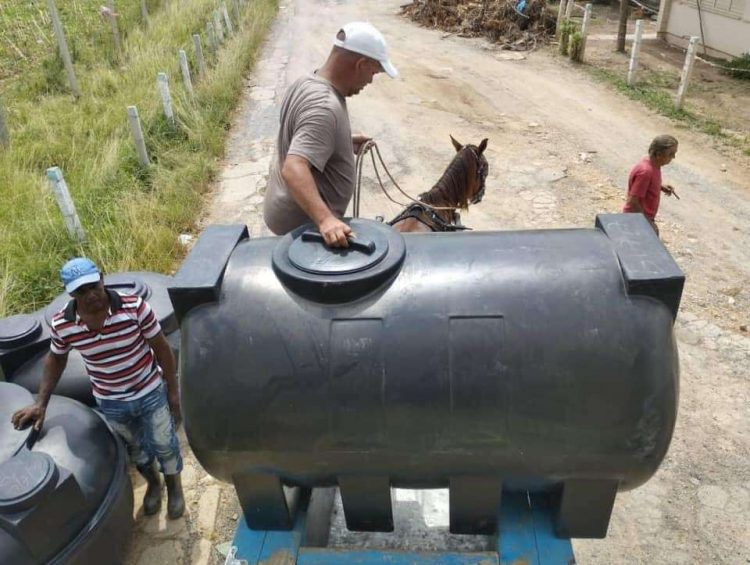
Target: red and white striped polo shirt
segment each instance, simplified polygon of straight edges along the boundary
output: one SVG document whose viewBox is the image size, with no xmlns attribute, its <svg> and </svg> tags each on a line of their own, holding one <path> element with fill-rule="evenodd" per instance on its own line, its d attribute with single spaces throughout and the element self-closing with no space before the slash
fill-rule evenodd
<svg viewBox="0 0 750 565">
<path fill-rule="evenodd" d="M 60 355 L 65 354 L 75 348 L 82 356 L 91 382 L 93 395 L 99 399 L 134 400 L 147 394 L 160 385 L 162 372 L 147 341 L 160 333 L 161 327 L 148 303 L 138 296 L 120 294 L 107 288 L 110 305 L 108 314 L 100 331 L 91 331 L 76 313 L 76 300 L 71 300 L 64 309 L 53 316 L 51 326 L 51 352 Z"/>
</svg>

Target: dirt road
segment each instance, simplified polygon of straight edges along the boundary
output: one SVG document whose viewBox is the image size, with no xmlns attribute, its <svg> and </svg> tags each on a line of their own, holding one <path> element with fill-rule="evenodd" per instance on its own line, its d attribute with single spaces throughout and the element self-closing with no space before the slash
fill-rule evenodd
<svg viewBox="0 0 750 565">
<path fill-rule="evenodd" d="M 274 140 L 280 98 L 289 82 L 323 62 L 338 24 L 355 19 L 369 19 L 386 35 L 402 78 L 394 81 L 382 75 L 348 104 L 353 128 L 375 137 L 394 176 L 413 195 L 429 188 L 453 156 L 449 133 L 465 144 L 487 138 L 490 170 L 485 200 L 462 219 L 476 229 L 504 229 L 593 226 L 595 213 L 619 211 L 629 168 L 643 155 L 653 135 L 673 132 L 681 141 L 677 158 L 664 172 L 665 181 L 676 185 L 682 200 L 664 199 L 660 215 L 663 240 L 688 276 L 677 326 L 682 372 L 679 420 L 670 451 L 658 474 L 642 488 L 618 496 L 607 540 L 574 542 L 580 564 L 645 563 L 750 563 L 750 340 L 740 327 L 750 325 L 750 260 L 750 170 L 748 163 L 717 153 L 704 135 L 676 129 L 671 123 L 588 78 L 585 73 L 540 51 L 520 59 L 481 40 L 460 38 L 417 27 L 396 14 L 402 1 L 288 0 L 282 3 L 278 22 L 254 73 L 231 135 L 223 178 L 212 200 L 206 222 L 245 222 L 255 236 L 264 233 L 260 211 Z M 369 168 L 362 200 L 363 216 L 394 216 L 399 209 L 377 192 Z"/>
</svg>

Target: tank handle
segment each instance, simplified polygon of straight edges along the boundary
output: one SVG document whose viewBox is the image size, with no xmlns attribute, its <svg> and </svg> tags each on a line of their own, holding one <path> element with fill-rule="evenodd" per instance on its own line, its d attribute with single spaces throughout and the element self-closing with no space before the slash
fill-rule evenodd
<svg viewBox="0 0 750 565">
<path fill-rule="evenodd" d="M 348 240 L 350 249 L 359 251 L 368 255 L 372 254 L 376 248 L 374 241 L 359 239 L 355 237 L 349 237 Z M 321 243 L 324 243 L 324 237 L 318 232 L 309 230 L 302 233 L 301 237 L 302 241 L 313 241 Z"/>
<path fill-rule="evenodd" d="M 596 216 L 596 228 L 600 229 L 609 239 L 617 256 L 628 294 L 633 295 L 649 296 L 663 303 L 671 311 L 673 319 L 676 319 L 685 280 L 684 274 L 642 214 L 624 213 L 626 214 L 600 214 Z"/>
<path fill-rule="evenodd" d="M 206 228 L 190 252 L 168 289 L 169 296 L 173 306 L 176 317 L 179 323 L 189 310 L 201 304 L 218 301 L 225 268 L 236 246 L 250 236 L 246 225 L 213 225 Z"/>
</svg>

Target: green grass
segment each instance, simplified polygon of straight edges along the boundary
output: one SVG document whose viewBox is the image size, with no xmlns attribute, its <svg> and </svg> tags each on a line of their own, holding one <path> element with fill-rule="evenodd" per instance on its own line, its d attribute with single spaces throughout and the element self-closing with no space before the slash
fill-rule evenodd
<svg viewBox="0 0 750 565">
<path fill-rule="evenodd" d="M 206 189 L 217 170 L 231 113 L 243 89 L 243 74 L 251 67 L 277 9 L 278 0 L 251 0 L 244 5 L 241 31 L 225 42 L 216 59 L 210 56 L 207 77 L 194 83 L 196 100 L 191 102 L 183 90 L 177 54 L 180 47 L 193 56 L 191 33 L 201 33 L 206 47 L 205 24 L 217 3 L 211 0 L 172 0 L 168 6 L 150 1 L 151 26 L 141 27 L 137 1 L 119 3 L 130 6 L 120 14 L 124 53 L 119 62 L 103 46 L 111 40 L 109 25 L 103 26 L 96 11 L 102 0 L 57 0 L 69 42 L 75 45 L 75 67 L 83 95 L 77 102 L 72 97 L 54 45 L 44 39 L 46 3 L 12 0 L 0 4 L 1 81 L 0 94 L 6 108 L 11 140 L 10 149 L 0 150 L 0 316 L 39 308 L 62 290 L 56 274 L 64 260 L 81 253 L 94 258 L 106 272 L 144 269 L 169 273 L 182 257 L 176 235 L 194 229 L 194 223 L 201 210 Z M 46 181 L 45 170 L 53 165 L 61 167 L 89 240 L 80 246 L 70 240 Z M 128 126 L 126 106 L 138 106 L 152 164 L 146 171 L 139 165 Z M 163 115 L 155 77 L 160 70 L 168 73 L 178 127 L 169 126 Z M 26 59 L 13 54 L 17 48 Z M 9 36 L 16 47 L 8 47 Z"/>
<path fill-rule="evenodd" d="M 710 135 L 724 137 L 721 125 L 710 119 L 695 115 L 683 109 L 676 109 L 674 103 L 674 96 L 677 90 L 678 82 L 668 75 L 656 73 L 650 73 L 648 77 L 629 87 L 626 77 L 606 69 L 589 67 L 589 71 L 595 78 L 612 85 L 618 90 L 634 100 L 640 101 L 654 111 L 682 123 L 689 128 L 701 131 Z"/>
<path fill-rule="evenodd" d="M 51 65 L 50 71 L 54 71 L 54 57 L 56 42 L 46 0 L 6 0 L 0 3 L 0 82 L 23 73 L 34 72 L 41 65 Z M 89 68 L 100 65 L 103 60 L 113 65 L 116 61 L 110 24 L 99 16 L 100 5 L 108 5 L 108 0 L 56 0 L 56 5 L 65 29 L 67 41 L 77 64 Z M 126 41 L 130 31 L 138 29 L 141 23 L 139 0 L 115 0 L 118 24 L 121 36 Z M 146 0 L 148 12 L 158 17 L 159 11 L 163 11 L 162 0 Z M 53 73 L 47 75 L 52 78 Z"/>
</svg>

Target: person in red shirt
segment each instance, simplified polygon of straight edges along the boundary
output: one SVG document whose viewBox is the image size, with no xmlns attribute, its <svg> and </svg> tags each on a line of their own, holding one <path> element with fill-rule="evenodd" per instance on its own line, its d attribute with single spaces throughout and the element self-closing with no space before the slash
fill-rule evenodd
<svg viewBox="0 0 750 565">
<path fill-rule="evenodd" d="M 670 195 L 676 194 L 672 185 L 662 185 L 661 167 L 667 165 L 675 158 L 678 147 L 678 141 L 672 135 L 658 135 L 651 143 L 649 149 L 649 156 L 645 157 L 634 166 L 630 172 L 628 183 L 628 193 L 623 212 L 628 213 L 642 213 L 648 220 L 658 235 L 659 231 L 655 221 L 659 206 L 661 192 Z"/>
</svg>

